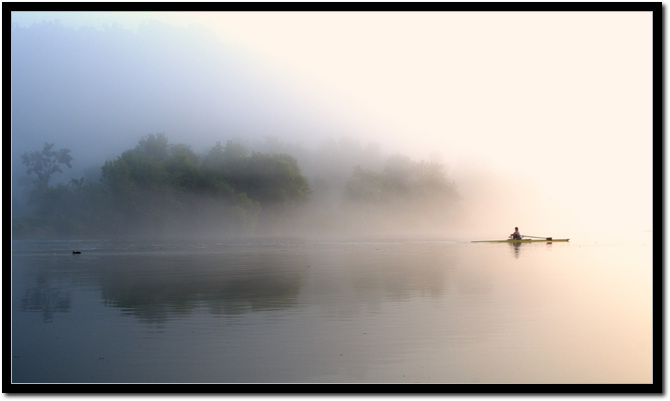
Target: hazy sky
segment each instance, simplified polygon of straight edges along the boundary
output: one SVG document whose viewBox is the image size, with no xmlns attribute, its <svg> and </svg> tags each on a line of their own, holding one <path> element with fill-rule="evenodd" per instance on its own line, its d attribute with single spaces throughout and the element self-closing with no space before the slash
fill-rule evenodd
<svg viewBox="0 0 670 401">
<path fill-rule="evenodd" d="M 180 27 L 196 26 L 211 31 L 220 42 L 247 50 L 261 61 L 269 79 L 279 82 L 287 77 L 296 96 L 318 93 L 321 109 L 332 121 L 345 120 L 367 135 L 364 140 L 377 141 L 390 151 L 398 151 L 419 159 L 440 158 L 448 166 L 468 200 L 495 214 L 474 213 L 473 226 L 495 221 L 495 232 L 518 225 L 528 234 L 567 236 L 578 226 L 585 231 L 612 230 L 649 230 L 652 226 L 652 12 L 285 12 L 55 13 L 12 13 L 12 22 L 26 28 L 33 22 L 58 20 L 67 27 L 118 25 L 135 30 L 145 20 L 154 19 Z"/>
</svg>

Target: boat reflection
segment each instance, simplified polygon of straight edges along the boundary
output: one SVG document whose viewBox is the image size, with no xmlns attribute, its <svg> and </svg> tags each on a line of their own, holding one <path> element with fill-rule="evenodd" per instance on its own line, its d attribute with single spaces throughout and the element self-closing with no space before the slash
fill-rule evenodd
<svg viewBox="0 0 670 401">
<path fill-rule="evenodd" d="M 545 249 L 546 248 L 550 249 L 552 246 L 553 242 L 551 241 L 548 241 L 544 242 L 539 242 L 541 243 L 533 242 L 510 242 L 509 244 L 512 246 L 514 255 L 515 258 L 519 258 L 520 253 L 522 246 L 533 246 L 535 247 L 540 246 L 543 244 Z"/>
</svg>

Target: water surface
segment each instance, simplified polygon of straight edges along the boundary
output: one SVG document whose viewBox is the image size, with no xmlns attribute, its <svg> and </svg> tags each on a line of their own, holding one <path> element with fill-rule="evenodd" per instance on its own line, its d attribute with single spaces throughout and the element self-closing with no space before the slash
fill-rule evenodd
<svg viewBox="0 0 670 401">
<path fill-rule="evenodd" d="M 651 235 L 641 241 L 600 243 L 574 240 L 568 243 L 538 244 L 484 244 L 438 238 L 397 238 L 354 240 L 277 239 L 184 241 L 12 241 L 12 383 L 434 383 L 652 383 L 652 250 Z"/>
</svg>

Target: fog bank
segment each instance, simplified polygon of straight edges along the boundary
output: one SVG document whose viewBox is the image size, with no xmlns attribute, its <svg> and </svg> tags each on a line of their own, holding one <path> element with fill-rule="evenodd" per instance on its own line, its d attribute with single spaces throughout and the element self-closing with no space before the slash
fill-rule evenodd
<svg viewBox="0 0 670 401">
<path fill-rule="evenodd" d="M 45 142 L 72 150 L 73 167 L 54 177 L 53 185 L 84 177 L 87 183 L 94 179 L 101 166 L 131 148 L 146 134 L 165 133 L 172 143 L 188 145 L 199 155 L 217 142 L 240 141 L 261 152 L 283 152 L 295 158 L 319 201 L 303 226 L 322 227 L 319 218 L 337 225 L 361 225 L 367 219 L 376 220 L 381 231 L 396 232 L 409 231 L 434 232 L 418 221 L 430 219 L 441 235 L 501 237 L 518 225 L 528 235 L 576 236 L 580 233 L 624 233 L 652 230 L 652 41 L 651 12 L 535 13 L 422 13 L 44 13 L 12 13 L 11 42 L 12 133 L 12 189 L 16 212 L 25 210 L 30 183 L 19 155 L 40 149 Z M 439 161 L 459 196 L 459 209 L 444 206 L 449 221 L 438 222 L 417 212 L 410 221 L 392 217 L 395 209 L 378 206 L 360 216 L 341 203 L 339 216 L 329 205 L 340 201 L 330 195 L 344 191 L 356 165 L 362 168 L 359 177 L 383 181 L 384 159 L 398 153 L 417 163 Z"/>
</svg>

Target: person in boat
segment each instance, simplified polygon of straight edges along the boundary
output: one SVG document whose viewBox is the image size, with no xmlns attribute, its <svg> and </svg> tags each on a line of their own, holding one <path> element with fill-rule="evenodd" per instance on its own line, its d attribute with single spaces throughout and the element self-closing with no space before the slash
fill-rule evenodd
<svg viewBox="0 0 670 401">
<path fill-rule="evenodd" d="M 518 227 L 515 227 L 515 231 L 511 234 L 510 235 L 511 239 L 522 239 L 522 235 L 519 232 L 519 231 Z"/>
</svg>

